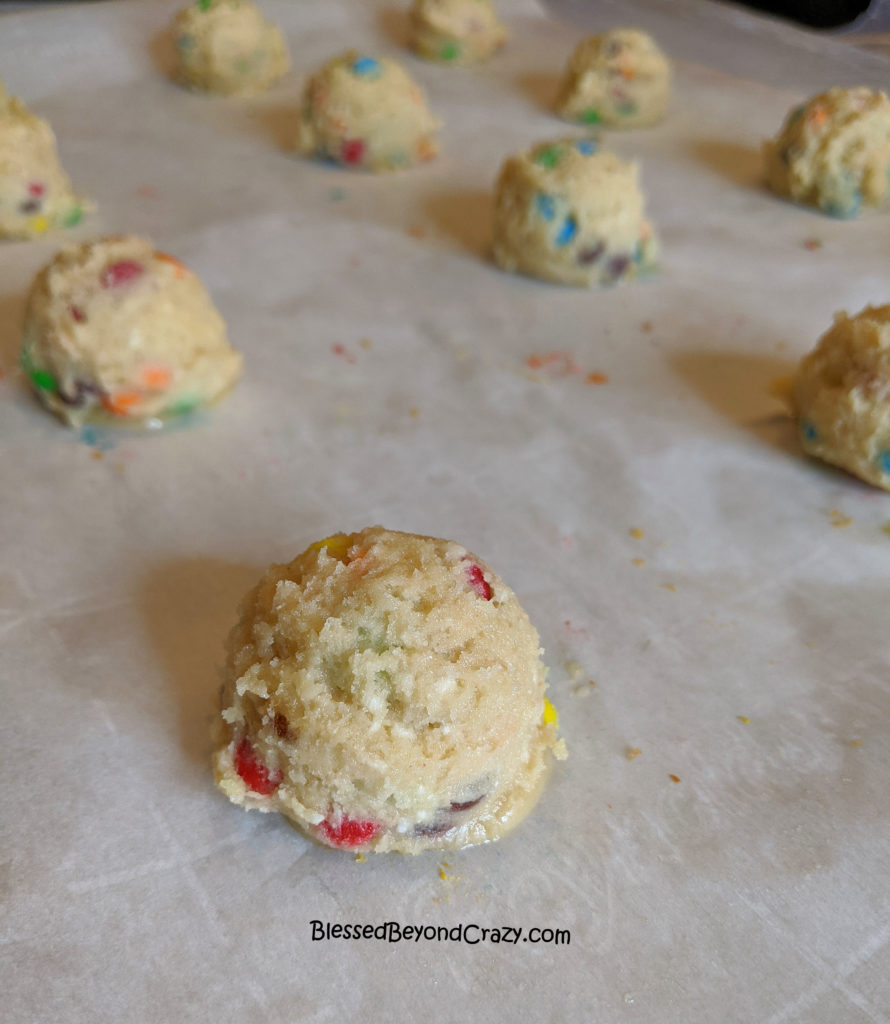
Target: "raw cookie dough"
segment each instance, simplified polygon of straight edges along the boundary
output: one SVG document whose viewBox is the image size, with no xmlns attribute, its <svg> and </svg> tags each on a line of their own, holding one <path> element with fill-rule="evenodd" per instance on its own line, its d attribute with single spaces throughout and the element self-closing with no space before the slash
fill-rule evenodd
<svg viewBox="0 0 890 1024">
<path fill-rule="evenodd" d="M 219 745 L 214 757 L 216 783 L 231 800 L 249 809 L 280 812 L 321 844 L 364 851 L 416 853 L 429 848 L 456 848 L 497 839 L 517 825 L 538 799 L 552 756 L 566 757 L 564 741 L 557 739 L 556 713 L 545 697 L 546 682 L 538 636 L 513 593 L 485 563 L 454 542 L 373 528 L 349 535 L 339 534 L 314 544 L 287 565 L 274 565 L 244 601 L 241 621 L 231 634 Z"/>
<path fill-rule="evenodd" d="M 177 76 L 182 83 L 191 88 L 228 95 L 261 93 L 281 78 L 289 69 L 287 46 L 279 28 L 267 20 L 259 9 L 249 0 L 198 0 L 174 17 L 171 28 L 178 56 Z"/>
<path fill-rule="evenodd" d="M 633 277 L 654 265 L 658 247 L 651 223 L 645 219 L 643 196 L 638 186 L 638 167 L 599 147 L 594 139 L 565 139 L 539 144 L 528 153 L 512 156 L 504 163 L 496 187 L 493 254 L 496 263 L 503 269 L 570 285 L 606 284 Z"/>
<path fill-rule="evenodd" d="M 663 118 L 669 101 L 671 82 L 671 66 L 667 57 L 652 37 L 640 30 L 623 28 L 588 38 L 579 45 L 568 62 L 555 102 L 555 111 L 565 119 L 593 125 L 600 124 L 620 128 L 633 128 L 653 125 Z"/>
<path fill-rule="evenodd" d="M 415 0 L 410 15 L 412 48 L 422 57 L 458 65 L 477 63 L 488 58 L 505 43 L 507 35 L 491 0 Z"/>
<path fill-rule="evenodd" d="M 241 371 L 241 357 L 227 341 L 225 325 L 197 276 L 176 259 L 155 249 L 149 241 L 133 236 L 108 238 L 64 249 L 36 276 L 26 303 L 21 364 L 42 402 L 74 427 L 89 419 L 109 419 L 159 425 L 159 418 L 185 413 L 222 395 L 231 387 Z"/>
<path fill-rule="evenodd" d="M 838 312 L 833 326 L 819 341 L 815 349 L 802 360 L 794 384 L 794 403 L 799 422 L 800 440 L 805 451 L 852 473 L 875 486 L 890 490 L 890 305 L 866 308 L 853 317 Z"/>
<path fill-rule="evenodd" d="M 863 204 L 878 207 L 888 198 L 890 163 L 890 101 L 885 93 L 863 87 L 830 89 L 791 111 L 776 139 L 764 142 L 763 150 L 767 182 L 773 191 L 796 202 L 813 206 L 830 215 L 841 218 L 856 217 Z"/>
<path fill-rule="evenodd" d="M 0 82 L 0 237 L 22 239 L 41 235 L 52 227 L 71 227 L 82 219 L 84 204 L 73 193 L 70 181 L 59 163 L 54 133 L 48 122 L 34 115 L 21 100 L 8 95 Z"/>
<path fill-rule="evenodd" d="M 433 159 L 438 151 L 436 135 L 441 123 L 429 112 L 422 90 L 397 63 L 385 58 L 375 58 L 352 50 L 334 58 L 309 79 L 305 87 L 296 143 L 297 150 L 353 167 L 376 171 L 394 170 Z"/>
</svg>

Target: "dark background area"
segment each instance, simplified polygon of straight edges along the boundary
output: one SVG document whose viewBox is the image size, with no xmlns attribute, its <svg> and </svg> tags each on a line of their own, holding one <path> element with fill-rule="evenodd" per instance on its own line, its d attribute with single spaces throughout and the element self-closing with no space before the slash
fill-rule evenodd
<svg viewBox="0 0 890 1024">
<path fill-rule="evenodd" d="M 869 0 L 741 0 L 746 6 L 759 10 L 772 13 L 814 27 L 826 28 L 839 26 L 851 22 L 869 7 Z"/>
</svg>

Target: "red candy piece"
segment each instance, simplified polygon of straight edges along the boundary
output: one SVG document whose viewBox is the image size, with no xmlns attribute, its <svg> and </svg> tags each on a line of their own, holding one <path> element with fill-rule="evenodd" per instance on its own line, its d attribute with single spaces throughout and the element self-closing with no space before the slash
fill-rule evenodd
<svg viewBox="0 0 890 1024">
<path fill-rule="evenodd" d="M 131 260 L 122 260 L 106 267 L 100 276 L 100 283 L 103 288 L 112 288 L 133 282 L 145 272 L 145 268 L 141 263 Z"/>
<path fill-rule="evenodd" d="M 352 165 L 356 165 L 361 163 L 363 159 L 365 151 L 365 143 L 361 140 L 348 140 L 343 142 L 341 155 L 344 163 Z"/>
<path fill-rule="evenodd" d="M 69 307 L 69 313 L 76 322 L 81 323 L 85 322 L 87 318 L 83 310 L 78 305 L 71 304 Z"/>
<path fill-rule="evenodd" d="M 267 796 L 274 793 L 282 780 L 282 773 L 277 770 L 272 772 L 258 759 L 252 744 L 248 738 L 244 737 L 237 746 L 234 759 L 234 766 L 239 776 L 251 790 L 261 795 Z"/>
<path fill-rule="evenodd" d="M 482 570 L 477 564 L 472 564 L 467 567 L 466 572 L 467 580 L 470 586 L 478 595 L 486 600 L 491 600 L 492 596 L 492 588 L 484 578 Z"/>
<path fill-rule="evenodd" d="M 351 848 L 365 844 L 375 837 L 380 831 L 380 826 L 374 822 L 355 820 L 344 818 L 337 824 L 327 821 L 322 822 L 318 827 L 329 844 L 339 848 Z"/>
<path fill-rule="evenodd" d="M 45 195 L 46 187 L 43 183 L 37 182 L 31 182 L 28 187 L 28 192 L 32 197 L 39 198 Z"/>
</svg>

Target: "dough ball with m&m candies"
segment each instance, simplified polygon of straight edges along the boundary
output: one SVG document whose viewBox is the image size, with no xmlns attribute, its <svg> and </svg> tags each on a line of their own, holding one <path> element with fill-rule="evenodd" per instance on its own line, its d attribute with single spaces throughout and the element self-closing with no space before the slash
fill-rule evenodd
<svg viewBox="0 0 890 1024">
<path fill-rule="evenodd" d="M 653 125 L 664 117 L 670 96 L 671 82 L 671 62 L 652 37 L 638 29 L 620 28 L 584 40 L 576 49 L 569 61 L 560 84 L 555 104 L 556 113 L 567 120 L 590 125 L 601 125 L 614 128 L 635 128 Z"/>
<path fill-rule="evenodd" d="M 218 787 L 234 802 L 249 809 L 279 812 L 318 843 L 343 849 L 415 853 L 432 848 L 456 848 L 498 839 L 516 826 L 539 799 L 553 757 L 566 757 L 564 741 L 558 739 L 556 713 L 545 697 L 546 677 L 538 635 L 509 587 L 484 562 L 457 543 L 374 527 L 352 534 L 338 534 L 314 544 L 288 564 L 273 566 L 243 601 L 241 621 L 232 632 L 214 770 Z"/>
<path fill-rule="evenodd" d="M 455 65 L 470 64 L 485 60 L 505 44 L 507 34 L 491 0 L 416 0 L 410 12 L 411 44 L 417 54 L 427 59 Z"/>
<path fill-rule="evenodd" d="M 25 239 L 42 235 L 51 228 L 72 227 L 82 219 L 85 203 L 73 193 L 70 180 L 62 168 L 57 153 L 55 136 L 48 122 L 32 113 L 22 101 L 7 94 L 0 83 L 0 238 Z"/>
<path fill-rule="evenodd" d="M 890 491 L 890 305 L 866 308 L 854 316 L 838 312 L 833 325 L 801 363 L 794 382 L 793 399 L 802 447 L 806 452 L 843 469 L 880 488 Z"/>
<path fill-rule="evenodd" d="M 98 419 L 158 426 L 161 418 L 177 416 L 216 399 L 230 389 L 241 372 L 241 357 L 228 342 L 224 323 L 198 277 L 177 259 L 155 249 L 151 242 L 137 236 L 106 238 L 61 250 L 35 278 L 26 303 L 21 364 L 32 386 L 43 403 L 71 426 Z"/>
<path fill-rule="evenodd" d="M 306 82 L 295 147 L 299 152 L 350 167 L 378 172 L 402 169 L 433 159 L 439 150 L 436 138 L 440 123 L 430 112 L 423 92 L 398 63 L 386 58 L 379 58 L 351 50 L 331 60 Z"/>
<path fill-rule="evenodd" d="M 562 139 L 541 143 L 528 152 L 510 157 L 504 164 L 496 185 L 493 252 L 495 261 L 502 269 L 569 285 L 610 284 L 636 276 L 653 267 L 658 249 L 654 230 L 644 213 L 644 200 L 638 184 L 637 165 L 621 161 L 614 153 L 600 148 L 596 139 Z"/>
<path fill-rule="evenodd" d="M 890 195 L 890 100 L 885 93 L 861 87 L 847 89 L 834 88 L 816 96 L 791 111 L 777 137 L 764 143 L 763 152 L 767 183 L 774 192 L 797 203 L 813 206 L 825 213 L 841 219 L 858 216 L 863 206 L 879 207 Z"/>
<path fill-rule="evenodd" d="M 285 40 L 280 29 L 266 18 L 258 7 L 249 0 L 197 0 L 192 5 L 178 13 L 172 22 L 171 29 L 177 55 L 176 75 L 181 83 L 196 90 L 227 95 L 248 95 L 264 92 L 289 70 L 289 59 Z"/>
</svg>

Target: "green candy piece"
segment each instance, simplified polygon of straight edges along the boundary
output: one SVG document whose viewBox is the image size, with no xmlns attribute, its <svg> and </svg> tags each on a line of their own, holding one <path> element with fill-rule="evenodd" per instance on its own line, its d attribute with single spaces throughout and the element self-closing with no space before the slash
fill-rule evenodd
<svg viewBox="0 0 890 1024">
<path fill-rule="evenodd" d="M 171 416 L 181 416 L 186 415 L 194 411 L 199 405 L 201 400 L 196 396 L 185 396 L 164 409 L 164 414 Z"/>
<path fill-rule="evenodd" d="M 456 43 L 452 42 L 444 45 L 440 52 L 441 59 L 448 61 L 454 60 L 459 56 L 460 50 L 459 46 Z"/>
<path fill-rule="evenodd" d="M 62 226 L 67 228 L 75 226 L 80 223 L 83 218 L 83 210 L 80 205 L 75 204 L 66 211 L 62 216 L 61 220 Z"/>
<path fill-rule="evenodd" d="M 27 350 L 22 350 L 20 363 L 23 370 L 37 389 L 45 391 L 56 391 L 58 388 L 57 379 L 48 371 L 35 367 Z"/>
<path fill-rule="evenodd" d="M 213 0 L 198 0 L 198 6 L 201 11 L 208 11 L 212 6 Z"/>
<path fill-rule="evenodd" d="M 601 118 L 599 112 L 593 108 L 589 108 L 582 112 L 579 119 L 584 123 L 589 124 L 596 124 L 601 122 Z"/>
<path fill-rule="evenodd" d="M 559 147 L 555 146 L 549 146 L 539 152 L 535 158 L 535 163 L 551 169 L 555 167 L 561 158 L 561 153 Z"/>
</svg>

